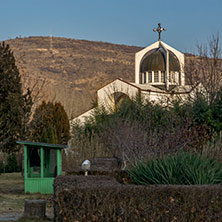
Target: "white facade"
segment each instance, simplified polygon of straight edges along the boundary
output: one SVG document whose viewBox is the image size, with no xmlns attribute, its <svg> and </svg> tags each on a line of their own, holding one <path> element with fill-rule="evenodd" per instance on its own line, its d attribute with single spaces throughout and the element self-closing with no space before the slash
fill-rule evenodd
<svg viewBox="0 0 222 222">
<path fill-rule="evenodd" d="M 185 85 L 184 65 L 184 54 L 178 51 L 165 43 L 161 41 L 158 41 L 140 51 L 135 54 L 135 83 L 139 84 L 141 83 L 140 74 L 140 69 L 141 63 L 145 55 L 151 51 L 155 49 L 161 48 L 164 50 L 166 58 L 167 56 L 168 53 L 167 52 L 171 51 L 177 58 L 179 62 L 181 75 L 181 85 Z M 167 76 L 169 76 L 169 61 L 170 60 L 166 61 L 166 72 L 168 72 Z M 167 57 L 166 60 L 168 59 Z"/>
</svg>

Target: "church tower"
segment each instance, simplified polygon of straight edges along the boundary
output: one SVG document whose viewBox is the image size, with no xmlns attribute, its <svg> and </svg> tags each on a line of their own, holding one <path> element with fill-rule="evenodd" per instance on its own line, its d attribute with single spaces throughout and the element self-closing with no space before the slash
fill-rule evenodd
<svg viewBox="0 0 222 222">
<path fill-rule="evenodd" d="M 154 29 L 154 31 L 157 31 L 159 36 L 158 41 L 142 50 L 136 53 L 135 58 L 135 84 L 149 84 L 155 87 L 165 90 L 169 91 L 175 86 L 185 86 L 184 65 L 184 54 L 171 47 L 162 41 L 161 40 L 161 32 L 167 30 L 164 28 L 162 28 L 160 22 L 157 29 Z"/>
</svg>

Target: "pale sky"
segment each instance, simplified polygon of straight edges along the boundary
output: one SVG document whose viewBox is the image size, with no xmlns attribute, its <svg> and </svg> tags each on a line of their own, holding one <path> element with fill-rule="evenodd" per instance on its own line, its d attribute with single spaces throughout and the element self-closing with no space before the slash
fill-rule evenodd
<svg viewBox="0 0 222 222">
<path fill-rule="evenodd" d="M 49 36 L 51 32 L 53 36 L 108 42 L 120 44 L 139 46 L 144 47 L 156 41 L 158 37 L 153 31 L 159 22 L 167 29 L 162 35 L 162 40 L 168 44 L 183 52 L 194 52 L 197 42 L 205 44 L 211 35 L 217 32 L 222 36 L 222 0 L 130 0 L 4 0 L 0 0 L 0 5 L 1 11 L 0 15 L 1 23 L 0 40 L 6 40 L 10 38 L 34 36 Z"/>
</svg>

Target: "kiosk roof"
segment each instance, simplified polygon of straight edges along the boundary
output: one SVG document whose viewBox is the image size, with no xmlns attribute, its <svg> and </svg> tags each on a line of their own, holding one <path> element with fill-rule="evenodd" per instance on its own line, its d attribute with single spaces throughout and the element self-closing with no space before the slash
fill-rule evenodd
<svg viewBox="0 0 222 222">
<path fill-rule="evenodd" d="M 45 147 L 52 148 L 61 149 L 68 148 L 68 146 L 66 145 L 52 144 L 39 142 L 25 141 L 18 141 L 15 143 L 20 144 L 31 146 L 34 147 L 32 146 L 39 147 Z"/>
</svg>

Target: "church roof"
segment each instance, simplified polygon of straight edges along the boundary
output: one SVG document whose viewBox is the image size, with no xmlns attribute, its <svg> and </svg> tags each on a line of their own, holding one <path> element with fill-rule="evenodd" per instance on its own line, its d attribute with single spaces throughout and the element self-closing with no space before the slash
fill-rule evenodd
<svg viewBox="0 0 222 222">
<path fill-rule="evenodd" d="M 188 85 L 184 85 L 184 86 L 179 85 L 177 86 L 176 86 L 171 90 L 175 93 L 187 93 L 191 91 L 192 91 L 193 88 L 194 90 L 195 86 Z"/>
<path fill-rule="evenodd" d="M 130 83 L 130 84 L 135 86 L 140 89 L 146 91 L 150 91 L 155 92 L 164 93 L 167 91 L 163 90 L 159 89 L 160 88 L 155 87 L 148 83 L 146 84 L 142 84 Z"/>
<path fill-rule="evenodd" d="M 182 86 L 180 85 L 174 86 L 168 91 L 164 90 L 166 89 L 161 89 L 157 87 L 153 86 L 148 83 L 146 84 L 141 84 L 131 83 L 129 84 L 133 85 L 138 88 L 142 90 L 143 91 L 147 91 L 166 94 L 172 93 L 179 94 L 186 94 L 190 92 L 198 86 L 196 85 L 197 86 L 186 85 Z"/>
</svg>

